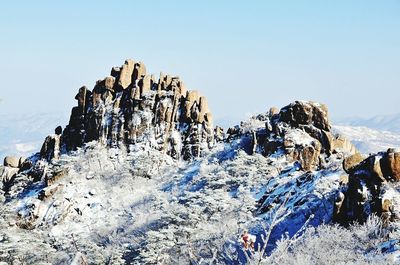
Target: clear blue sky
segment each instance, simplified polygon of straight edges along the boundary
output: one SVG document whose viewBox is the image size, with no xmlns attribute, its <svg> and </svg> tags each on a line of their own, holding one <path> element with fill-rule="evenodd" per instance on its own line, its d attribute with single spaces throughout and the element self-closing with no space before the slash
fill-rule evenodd
<svg viewBox="0 0 400 265">
<path fill-rule="evenodd" d="M 125 57 L 143 61 L 149 70 L 157 74 L 161 71 L 178 75 L 183 79 L 189 88 L 199 90 L 209 98 L 210 106 L 217 120 L 238 121 L 250 113 L 260 112 L 272 106 L 281 107 L 296 99 L 319 101 L 328 104 L 333 120 L 355 115 L 365 117 L 400 112 L 400 0 L 372 1 L 365 0 L 321 1 L 196 1 L 95 1 L 23 1 L 3 1 L 0 10 L 0 99 L 0 114 L 59 111 L 68 112 L 75 103 L 74 97 L 81 84 L 92 88 L 96 80 L 108 75 L 112 66 L 123 64 Z"/>
</svg>

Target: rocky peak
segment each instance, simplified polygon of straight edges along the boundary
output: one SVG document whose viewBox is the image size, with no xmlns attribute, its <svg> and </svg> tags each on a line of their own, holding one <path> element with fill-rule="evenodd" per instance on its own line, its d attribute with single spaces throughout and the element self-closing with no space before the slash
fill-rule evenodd
<svg viewBox="0 0 400 265">
<path fill-rule="evenodd" d="M 329 122 L 328 114 L 328 110 L 326 105 L 314 102 L 302 101 L 296 101 L 282 108 L 279 113 L 279 119 L 281 122 L 285 122 L 295 127 L 302 125 L 307 126 L 313 126 L 318 129 L 326 131 L 330 131 L 331 126 Z"/>
<path fill-rule="evenodd" d="M 296 101 L 284 107 L 279 111 L 275 108 L 271 108 L 267 113 L 256 116 L 249 121 L 228 130 L 228 141 L 236 138 L 240 135 L 244 136 L 245 140 L 243 144 L 248 153 L 259 152 L 267 156 L 277 153 L 286 155 L 289 160 L 299 162 L 303 170 L 311 170 L 316 169 L 323 165 L 325 159 L 335 153 L 339 153 L 343 155 L 354 154 L 356 151 L 355 147 L 346 139 L 338 135 L 334 135 L 331 131 L 331 127 L 328 116 L 328 110 L 326 106 L 320 103 L 305 101 Z M 257 124 L 255 127 L 253 123 Z"/>
<path fill-rule="evenodd" d="M 128 59 L 121 67 L 113 67 L 110 74 L 102 80 L 97 81 L 95 87 L 91 90 L 84 86 L 79 89 L 75 98 L 78 102 L 77 106 L 72 108 L 69 122 L 61 136 L 58 134 L 48 137 L 43 145 L 41 153 L 43 158 L 50 159 L 58 157 L 59 150 L 63 152 L 74 150 L 91 141 L 96 141 L 111 147 L 127 148 L 127 150 L 133 150 L 138 143 L 146 144 L 156 149 L 164 151 L 175 158 L 189 159 L 200 156 L 212 146 L 214 141 L 214 133 L 212 115 L 209 109 L 206 98 L 202 96 L 196 91 L 188 91 L 180 78 L 176 76 L 165 75 L 161 72 L 158 81 L 154 75 L 147 75 L 145 64 Z"/>
</svg>

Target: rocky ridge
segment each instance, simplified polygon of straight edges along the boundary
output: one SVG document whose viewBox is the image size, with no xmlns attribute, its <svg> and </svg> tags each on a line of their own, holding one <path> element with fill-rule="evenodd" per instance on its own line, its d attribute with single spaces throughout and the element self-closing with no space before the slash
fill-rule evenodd
<svg viewBox="0 0 400 265">
<path fill-rule="evenodd" d="M 93 90 L 89 90 L 85 86 L 80 88 L 75 98 L 79 104 L 72 109 L 69 123 L 61 134 L 61 128 L 57 128 L 55 134 L 48 137 L 41 150 L 41 157 L 48 159 L 58 158 L 59 154 L 74 150 L 91 141 L 96 141 L 111 147 L 126 148 L 133 151 L 135 143 L 146 142 L 154 148 L 165 152 L 175 158 L 182 158 L 186 160 L 200 156 L 214 144 L 214 136 L 212 115 L 208 106 L 207 99 L 196 91 L 188 91 L 181 79 L 177 76 L 165 75 L 161 72 L 158 79 L 153 75 L 147 74 L 145 65 L 141 62 L 137 62 L 128 59 L 121 67 L 113 67 L 109 76 L 97 82 Z"/>
<path fill-rule="evenodd" d="M 302 169 L 306 171 L 320 169 L 324 167 L 325 160 L 333 154 L 339 154 L 339 158 L 356 153 L 356 149 L 351 142 L 339 135 L 335 135 L 331 130 L 331 126 L 328 119 L 328 111 L 325 105 L 313 102 L 300 101 L 296 101 L 284 107 L 279 112 L 276 108 L 272 108 L 266 113 L 253 117 L 249 122 L 264 123 L 264 127 L 253 130 L 251 124 L 247 123 L 243 123 L 239 126 L 231 128 L 227 131 L 228 136 L 227 141 L 240 137 L 244 137 L 243 148 L 250 154 L 255 152 L 259 152 L 266 156 L 268 156 L 278 153 L 282 153 L 291 161 L 298 161 Z"/>
<path fill-rule="evenodd" d="M 315 226 L 334 220 L 346 225 L 354 220 L 362 222 L 374 212 L 387 220 L 395 221 L 397 216 L 395 207 L 400 201 L 396 192 L 396 182 L 400 179 L 399 152 L 393 149 L 364 158 L 348 140 L 332 132 L 326 106 L 315 102 L 296 101 L 280 109 L 272 108 L 267 112 L 253 117 L 226 131 L 213 125 L 206 98 L 195 91 L 187 91 L 180 78 L 161 74 L 158 80 L 147 74 L 143 63 L 127 60 L 122 67 L 113 67 L 110 76 L 97 82 L 92 91 L 82 86 L 75 97 L 79 104 L 72 109 L 69 123 L 64 130 L 59 126 L 45 140 L 39 153 L 27 159 L 6 157 L 0 171 L 3 185 L 1 195 L 6 209 L 1 217 L 14 231 L 30 238 L 24 231 L 34 230 L 42 236 L 44 241 L 44 255 L 55 249 L 64 253 L 75 253 L 74 244 L 64 239 L 77 229 L 80 242 L 90 241 L 81 245 L 92 263 L 101 262 L 112 258 L 116 250 L 121 252 L 121 260 L 153 263 L 160 257 L 159 240 L 165 240 L 166 258 L 171 264 L 176 251 L 176 242 L 191 239 L 195 249 L 201 249 L 208 235 L 201 237 L 204 230 L 218 231 L 225 216 L 230 218 L 228 236 L 214 232 L 215 238 L 207 244 L 225 245 L 232 231 L 244 228 L 239 224 L 246 220 L 246 226 L 261 234 L 259 219 L 269 223 L 283 205 L 285 210 L 272 233 L 272 238 L 277 241 L 284 234 L 294 235 L 308 222 Z M 121 242 L 130 242 L 139 237 L 148 243 L 143 243 L 109 246 L 112 252 L 103 252 L 104 241 L 110 241 L 109 232 Z M 19 253 L 11 239 L 6 245 L 9 257 Z M 142 215 L 148 219 L 150 224 L 143 224 Z M 116 202 L 112 194 L 116 192 L 120 195 Z M 65 261 L 72 257 L 67 255 L 58 259 Z M 116 225 L 129 223 L 131 227 Z M 202 253 L 208 258 L 212 261 L 212 256 Z"/>
</svg>

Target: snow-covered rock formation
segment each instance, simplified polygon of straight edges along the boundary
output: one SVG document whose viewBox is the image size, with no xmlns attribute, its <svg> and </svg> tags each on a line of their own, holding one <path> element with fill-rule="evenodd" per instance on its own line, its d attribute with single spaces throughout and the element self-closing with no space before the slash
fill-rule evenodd
<svg viewBox="0 0 400 265">
<path fill-rule="evenodd" d="M 47 158 L 58 157 L 58 151 L 65 152 L 74 150 L 86 143 L 94 140 L 111 147 L 126 148 L 133 151 L 135 143 L 145 142 L 155 149 L 163 151 L 175 158 L 181 157 L 186 160 L 198 157 L 212 146 L 214 134 L 212 116 L 208 106 L 207 99 L 195 91 L 187 91 L 185 85 L 179 77 L 161 74 L 157 81 L 154 75 L 146 74 L 146 66 L 142 63 L 127 59 L 122 66 L 112 68 L 110 76 L 98 81 L 92 91 L 82 86 L 75 98 L 79 104 L 72 109 L 70 120 L 62 135 L 56 134 L 49 137 L 46 142 L 56 143 L 44 146 L 42 155 Z"/>
<path fill-rule="evenodd" d="M 354 221 L 365 222 L 369 216 L 373 213 L 383 217 L 387 221 L 394 221 L 399 219 L 400 215 L 398 207 L 400 203 L 399 183 L 400 179 L 400 150 L 392 149 L 372 155 L 365 159 L 354 155 L 348 158 L 344 162 L 346 171 L 349 173 L 348 179 L 336 199 L 334 216 L 337 221 L 343 223 L 347 223 Z M 346 163 L 348 159 L 353 161 L 350 163 Z"/>
<path fill-rule="evenodd" d="M 206 99 L 194 91 L 187 91 L 179 78 L 161 74 L 158 80 L 147 74 L 143 63 L 127 60 L 122 67 L 113 68 L 110 76 L 98 82 L 92 91 L 82 87 L 76 97 L 79 106 L 72 108 L 70 121 L 64 130 L 59 126 L 45 140 L 39 153 L 26 159 L 8 157 L 0 171 L 2 183 L 0 197 L 0 262 L 38 264 L 242 264 L 257 260 L 261 264 L 286 264 L 290 257 L 303 257 L 307 254 L 309 264 L 324 263 L 323 257 L 334 261 L 335 255 L 321 256 L 316 246 L 323 240 L 325 251 L 332 249 L 326 239 L 317 241 L 320 233 L 336 235 L 332 243 L 337 245 L 339 233 L 343 234 L 345 259 L 337 257 L 337 261 L 348 263 L 369 260 L 383 262 L 392 261 L 396 258 L 384 253 L 396 253 L 395 235 L 374 236 L 375 247 L 368 246 L 369 234 L 357 227 L 352 230 L 327 225 L 340 215 L 347 218 L 348 208 L 338 207 L 337 195 L 340 189 L 347 205 L 358 205 L 354 195 L 365 188 L 373 190 L 375 181 L 367 182 L 365 170 L 357 165 L 363 158 L 348 140 L 332 132 L 326 105 L 313 102 L 296 101 L 281 109 L 271 108 L 267 113 L 259 114 L 224 132 L 220 127 L 214 128 Z M 244 228 L 256 236 L 255 251 L 246 251 L 237 240 Z M 382 173 L 382 177 L 398 175 L 397 163 L 390 162 L 390 174 Z M 356 250 L 351 249 L 356 233 L 363 242 Z M 397 155 L 390 153 L 381 156 L 397 161 Z M 378 229 L 380 223 L 368 221 L 368 225 Z M 307 245 L 305 255 L 301 244 Z M 395 188 L 393 194 L 400 194 Z M 348 178 L 343 168 L 350 174 Z"/>
</svg>

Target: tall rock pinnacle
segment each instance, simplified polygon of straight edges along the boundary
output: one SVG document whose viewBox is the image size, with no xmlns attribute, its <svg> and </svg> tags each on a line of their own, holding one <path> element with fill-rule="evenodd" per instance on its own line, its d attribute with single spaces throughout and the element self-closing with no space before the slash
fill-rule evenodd
<svg viewBox="0 0 400 265">
<path fill-rule="evenodd" d="M 153 148 L 164 151 L 174 158 L 182 158 L 186 160 L 200 156 L 205 151 L 212 147 L 214 140 L 214 133 L 212 115 L 208 108 L 207 99 L 195 91 L 187 91 L 180 77 L 161 74 L 157 81 L 154 75 L 148 75 L 144 64 L 129 59 L 120 67 L 113 67 L 110 75 L 98 81 L 92 91 L 84 86 L 79 89 L 75 98 L 78 102 L 77 106 L 72 108 L 69 124 L 66 127 L 61 136 L 56 135 L 50 136 L 61 140 L 54 141 L 58 146 L 48 144 L 41 149 L 47 159 L 59 156 L 57 151 L 68 152 L 82 146 L 87 142 L 96 141 L 111 147 L 126 147 L 129 151 L 138 143 L 147 143 Z"/>
</svg>

